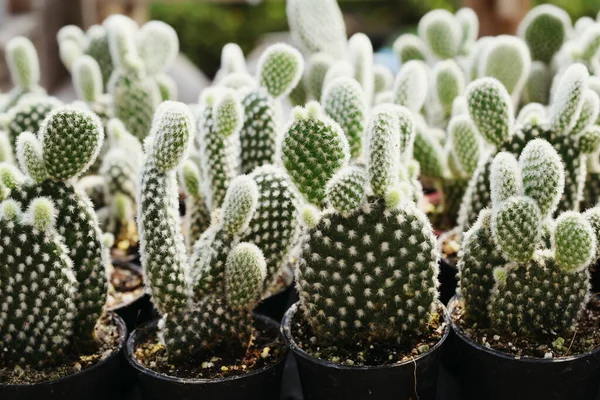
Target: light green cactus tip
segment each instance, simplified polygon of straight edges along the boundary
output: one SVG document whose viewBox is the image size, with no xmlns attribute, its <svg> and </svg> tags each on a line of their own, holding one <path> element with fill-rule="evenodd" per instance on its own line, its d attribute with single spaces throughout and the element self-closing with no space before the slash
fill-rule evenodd
<svg viewBox="0 0 600 400">
<path fill-rule="evenodd" d="M 227 137 L 238 133 L 242 126 L 243 122 L 243 109 L 237 94 L 231 90 L 223 91 L 223 94 L 216 103 L 214 107 L 215 111 L 215 129 L 218 134 L 224 137 Z"/>
<path fill-rule="evenodd" d="M 500 204 L 512 197 L 523 195 L 523 187 L 521 173 L 517 159 L 512 154 L 505 152 L 501 152 L 496 155 L 493 160 L 490 173 L 490 191 L 492 204 Z"/>
<path fill-rule="evenodd" d="M 414 112 L 419 112 L 425 102 L 428 89 L 428 76 L 426 66 L 422 61 L 410 61 L 402 66 L 396 78 L 393 89 L 394 95 L 394 102 L 407 108 Z"/>
<path fill-rule="evenodd" d="M 161 170 L 165 172 L 172 170 L 185 158 L 190 148 L 191 139 L 195 133 L 192 114 L 187 105 L 177 102 L 168 101 L 162 103 L 156 111 L 152 125 L 151 137 L 153 141 L 152 148 L 157 167 Z"/>
<path fill-rule="evenodd" d="M 454 16 L 450 12 L 440 9 L 429 11 L 419 22 L 418 27 L 419 37 L 424 41 L 435 56 L 441 59 L 452 58 L 458 54 L 462 39 L 462 32 L 460 24 Z"/>
<path fill-rule="evenodd" d="M 262 293 L 263 283 L 265 279 L 267 271 L 266 261 L 262 252 L 256 245 L 249 243 L 240 243 L 233 248 L 227 257 L 225 272 L 225 285 L 228 305 L 235 309 L 248 309 L 252 307 L 260 297 Z"/>
<path fill-rule="evenodd" d="M 96 102 L 102 96 L 103 88 L 102 76 L 99 64 L 91 56 L 83 55 L 76 60 L 73 64 L 72 71 L 74 86 L 75 89 L 79 98 L 89 103 Z"/>
<path fill-rule="evenodd" d="M 348 40 L 348 56 L 354 68 L 355 74 L 355 78 L 362 87 L 366 97 L 367 104 L 371 104 L 374 93 L 374 89 L 373 61 L 374 57 L 373 52 L 373 46 L 368 36 L 362 33 L 356 33 Z"/>
<path fill-rule="evenodd" d="M 27 38 L 19 36 L 12 39 L 6 44 L 6 57 L 9 70 L 12 80 L 16 86 L 26 89 L 30 89 L 39 84 L 40 80 L 40 66 L 37 52 L 32 42 Z"/>
<path fill-rule="evenodd" d="M 271 96 L 275 98 L 281 98 L 288 95 L 301 79 L 304 67 L 304 63 L 303 58 L 299 51 L 288 45 L 281 43 L 269 47 L 261 56 L 258 63 L 258 79 L 261 86 L 265 87 Z"/>
<path fill-rule="evenodd" d="M 456 12 L 455 16 L 461 28 L 462 34 L 460 50 L 460 54 L 468 54 L 471 48 L 477 39 L 479 32 L 479 20 L 477 14 L 470 8 L 465 7 L 460 9 Z"/>
<path fill-rule="evenodd" d="M 174 61 L 178 54 L 179 50 L 179 42 L 177 34 L 171 26 L 161 21 L 149 21 L 140 28 L 138 35 L 137 45 L 139 54 L 144 62 L 148 74 L 153 75 L 166 71 Z"/>
<path fill-rule="evenodd" d="M 531 57 L 525 43 L 519 38 L 506 35 L 500 35 L 491 40 L 482 52 L 479 64 L 479 76 L 496 78 L 503 84 L 509 93 L 513 96 L 514 102 L 518 100 L 531 68 Z"/>
<path fill-rule="evenodd" d="M 514 115 L 512 103 L 509 95 L 504 85 L 494 78 L 480 78 L 468 85 L 466 91 L 466 96 L 470 115 L 474 122 L 480 134 L 491 144 L 498 146 L 508 141 L 512 136 L 512 129 L 514 121 Z"/>
<path fill-rule="evenodd" d="M 326 196 L 325 185 L 334 174 L 348 163 L 350 156 L 348 140 L 339 125 L 325 115 L 319 103 L 312 102 L 307 104 L 306 108 L 295 108 L 293 114 L 293 121 L 285 131 L 281 145 L 281 159 L 292 180 L 309 202 L 320 205 L 324 202 Z"/>
<path fill-rule="evenodd" d="M 258 188 L 254 180 L 250 176 L 242 175 L 237 177 L 231 182 L 223 202 L 221 210 L 221 216 L 220 220 L 226 232 L 231 235 L 237 234 L 245 230 L 248 226 L 257 207 L 259 196 Z"/>
<path fill-rule="evenodd" d="M 553 76 L 549 67 L 541 61 L 534 61 L 531 66 L 530 72 L 522 92 L 523 102 L 525 104 L 533 103 L 534 102 L 542 104 L 548 104 L 549 102 L 550 87 L 552 83 Z"/>
<path fill-rule="evenodd" d="M 368 180 L 368 176 L 365 170 L 359 167 L 351 166 L 342 169 L 335 174 L 327 184 L 326 191 L 327 198 L 329 205 L 338 212 L 344 215 L 350 214 L 356 210 L 362 205 L 366 198 L 366 188 Z"/>
<path fill-rule="evenodd" d="M 395 41 L 393 45 L 393 50 L 401 65 L 403 65 L 409 61 L 416 60 L 425 61 L 428 57 L 428 50 L 426 44 L 416 35 L 407 33 L 399 36 Z"/>
<path fill-rule="evenodd" d="M 597 239 L 591 225 L 582 214 L 575 212 L 564 212 L 557 218 L 555 227 L 553 240 L 555 248 L 555 257 L 558 264 L 561 268 L 569 272 L 581 270 L 589 265 L 593 257 L 596 253 L 596 243 Z"/>
<path fill-rule="evenodd" d="M 311 55 L 308 61 L 304 78 L 305 89 L 310 97 L 319 101 L 322 99 L 322 94 L 325 87 L 325 80 L 328 72 L 335 62 L 335 61 L 330 55 L 322 53 L 316 53 Z"/>
<path fill-rule="evenodd" d="M 374 82 L 374 89 L 375 95 L 386 91 L 391 90 L 394 81 L 394 77 L 392 71 L 384 65 L 377 64 L 373 66 Z"/>
<path fill-rule="evenodd" d="M 395 188 L 399 183 L 400 157 L 400 151 L 399 147 L 400 141 L 399 135 L 400 131 L 399 120 L 392 107 L 383 106 L 379 106 L 372 114 L 367 130 L 368 146 L 367 160 L 369 178 L 372 190 L 376 196 L 385 197 L 387 193 L 391 188 Z"/>
<path fill-rule="evenodd" d="M 528 45 L 533 60 L 538 60 L 546 64 L 550 63 L 553 57 L 563 44 L 568 38 L 571 30 L 571 21 L 569 15 L 562 9 L 553 5 L 545 4 L 536 7 L 529 11 L 519 25 L 517 33 Z"/>
<path fill-rule="evenodd" d="M 288 0 L 286 6 L 288 21 L 293 38 L 303 47 L 306 52 L 311 53 L 323 52 L 331 55 L 336 58 L 344 57 L 347 40 L 345 24 L 342 13 L 336 0 Z"/>
<path fill-rule="evenodd" d="M 576 123 L 584 102 L 584 95 L 587 89 L 589 74 L 587 68 L 581 64 L 572 64 L 561 76 L 552 92 L 552 100 L 550 108 L 550 116 L 552 129 L 559 134 L 568 135 L 571 131 Z"/>
<path fill-rule="evenodd" d="M 464 114 L 453 117 L 450 121 L 448 127 L 448 132 L 451 144 L 451 151 L 456 163 L 463 175 L 469 177 L 473 175 L 477 167 L 483 150 L 481 140 L 476 128 L 471 119 Z"/>
<path fill-rule="evenodd" d="M 446 60 L 436 63 L 432 71 L 433 76 L 432 80 L 434 85 L 434 93 L 438 103 L 440 104 L 446 116 L 451 115 L 454 99 L 462 94 L 464 90 L 465 84 L 463 72 L 455 61 L 451 60 Z"/>
<path fill-rule="evenodd" d="M 43 181 L 49 176 L 44 163 L 42 146 L 36 136 L 30 132 L 23 132 L 19 137 L 17 143 L 17 159 L 21 169 L 27 173 L 34 181 L 39 182 Z"/>
<path fill-rule="evenodd" d="M 242 49 L 235 43 L 227 43 L 223 48 L 221 54 L 221 64 L 220 69 L 217 76 L 222 78 L 230 74 L 237 73 L 243 73 L 247 72 L 246 61 Z"/>
</svg>

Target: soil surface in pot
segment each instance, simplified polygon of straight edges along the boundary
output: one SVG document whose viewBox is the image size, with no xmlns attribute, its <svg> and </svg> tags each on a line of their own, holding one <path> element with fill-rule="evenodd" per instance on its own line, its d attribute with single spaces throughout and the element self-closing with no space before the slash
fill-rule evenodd
<svg viewBox="0 0 600 400">
<path fill-rule="evenodd" d="M 405 342 L 398 344 L 393 343 L 387 344 L 373 343 L 366 340 L 357 342 L 350 346 L 345 343 L 343 347 L 333 346 L 322 346 L 312 332 L 310 326 L 299 317 L 301 313 L 297 313 L 292 323 L 291 332 L 297 346 L 313 357 L 335 363 L 350 366 L 375 366 L 390 365 L 408 361 L 428 351 L 440 341 L 443 335 L 445 324 L 441 307 L 433 316 L 432 320 L 424 333 L 410 335 Z"/>
<path fill-rule="evenodd" d="M 7 384 L 31 384 L 60 379 L 76 373 L 93 366 L 113 354 L 119 345 L 120 334 L 119 329 L 111 314 L 104 314 L 96 326 L 96 336 L 98 344 L 98 348 L 92 352 L 78 352 L 76 348 L 60 359 L 58 363 L 53 364 L 38 368 L 18 366 L 10 367 L 5 367 L 0 364 L 0 383 Z"/>
<path fill-rule="evenodd" d="M 451 319 L 460 327 L 464 334 L 472 340 L 486 347 L 490 348 L 519 357 L 552 358 L 581 355 L 594 350 L 600 346 L 600 300 L 596 297 L 592 297 L 587 307 L 583 312 L 574 331 L 560 334 L 551 334 L 533 338 L 499 333 L 491 329 L 475 329 L 465 326 L 462 303 L 458 304 L 452 311 Z"/>
<path fill-rule="evenodd" d="M 134 270 L 117 265 L 111 265 L 109 271 L 110 278 L 106 308 L 112 308 L 120 306 L 118 305 L 128 304 L 140 296 L 144 292 L 143 281 L 141 274 Z"/>
<path fill-rule="evenodd" d="M 164 346 L 158 342 L 156 331 L 147 333 L 136 347 L 135 356 L 138 362 L 155 372 L 184 379 L 216 379 L 241 375 L 275 364 L 283 355 L 285 346 L 276 329 L 267 326 L 259 321 L 255 320 L 255 327 L 252 338 L 245 355 L 242 359 L 237 359 L 226 351 L 205 352 L 198 357 L 191 358 L 182 362 L 178 361 L 177 365 L 170 363 Z"/>
</svg>

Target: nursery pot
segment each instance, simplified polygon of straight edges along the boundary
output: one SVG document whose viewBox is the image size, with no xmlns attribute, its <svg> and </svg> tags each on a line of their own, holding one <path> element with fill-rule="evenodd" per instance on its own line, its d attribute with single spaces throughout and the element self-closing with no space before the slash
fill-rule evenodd
<svg viewBox="0 0 600 400">
<path fill-rule="evenodd" d="M 114 312 L 120 316 L 124 321 L 129 332 L 133 331 L 137 325 L 144 323 L 152 319 L 153 315 L 153 307 L 148 294 L 143 291 L 130 301 L 126 303 L 119 304 L 109 308 L 109 310 Z M 113 264 L 115 267 L 127 269 L 137 275 L 142 277 L 142 268 L 136 264 L 130 263 L 125 263 L 113 260 Z"/>
<path fill-rule="evenodd" d="M 439 278 L 440 286 L 439 285 L 440 301 L 446 306 L 450 300 L 456 293 L 458 282 L 457 275 L 458 271 L 456 266 L 449 262 L 449 260 L 445 258 L 441 258 L 440 263 L 440 269 L 438 277 Z"/>
<path fill-rule="evenodd" d="M 461 368 L 460 373 L 465 391 L 469 399 L 478 400 L 529 400 L 533 399 L 556 400 L 596 400 L 600 379 L 600 348 L 588 353 L 576 356 L 547 359 L 524 357 L 520 358 L 481 345 L 468 338 L 461 327 L 450 318 L 453 329 L 458 355 L 461 359 Z M 450 317 L 461 300 L 455 296 L 448 305 Z"/>
<path fill-rule="evenodd" d="M 119 347 L 107 357 L 93 366 L 71 375 L 59 379 L 32 384 L 13 385 L 0 383 L 0 400 L 22 400 L 26 399 L 45 400 L 103 400 L 120 398 L 129 382 L 127 382 L 127 372 L 128 366 L 125 360 L 123 352 L 126 344 L 127 332 L 125 324 L 121 318 L 113 313 L 114 320 L 119 330 Z"/>
<path fill-rule="evenodd" d="M 298 310 L 299 303 L 295 303 L 286 313 L 283 319 L 281 328 L 285 339 L 295 358 L 300 378 L 305 400 L 375 400 L 406 400 L 410 399 L 431 400 L 435 399 L 439 364 L 442 348 L 451 328 L 447 325 L 440 341 L 427 352 L 420 355 L 412 360 L 392 365 L 372 366 L 347 366 L 333 363 L 313 357 L 298 347 L 292 335 L 292 324 Z"/>
<path fill-rule="evenodd" d="M 298 295 L 295 286 L 294 280 L 291 284 L 280 291 L 262 300 L 257 306 L 254 311 L 258 314 L 266 316 L 276 321 L 281 321 L 285 313 L 298 299 Z"/>
<path fill-rule="evenodd" d="M 137 373 L 142 400 L 162 400 L 166 399 L 193 400 L 279 400 L 281 382 L 287 350 L 276 363 L 241 375 L 217 379 L 186 379 L 169 376 L 155 372 L 140 363 L 135 357 L 134 353 L 139 342 L 149 334 L 157 330 L 158 319 L 138 327 L 131 335 L 127 343 L 126 352 L 127 360 Z M 262 324 L 277 335 L 280 325 L 271 319 L 261 315 L 254 314 L 255 321 Z"/>
</svg>

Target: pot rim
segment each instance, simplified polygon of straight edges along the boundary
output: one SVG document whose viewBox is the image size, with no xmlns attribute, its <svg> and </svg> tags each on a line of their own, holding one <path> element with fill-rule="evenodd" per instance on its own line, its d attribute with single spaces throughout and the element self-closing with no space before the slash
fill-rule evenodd
<svg viewBox="0 0 600 400">
<path fill-rule="evenodd" d="M 478 350 L 506 360 L 527 363 L 534 363 L 549 364 L 564 363 L 585 358 L 593 355 L 600 354 L 600 346 L 593 350 L 582 354 L 564 357 L 554 357 L 550 359 L 526 356 L 519 357 L 491 348 L 486 347 L 476 342 L 465 334 L 461 326 L 455 323 L 452 317 L 452 311 L 463 298 L 457 294 L 451 298 L 447 305 L 450 322 L 452 329 L 457 336 L 471 346 Z"/>
<path fill-rule="evenodd" d="M 213 379 L 198 379 L 180 378 L 160 373 L 153 370 L 140 363 L 134 356 L 135 346 L 138 337 L 143 333 L 157 329 L 159 318 L 146 322 L 135 329 L 128 338 L 125 349 L 125 356 L 129 364 L 136 372 L 148 375 L 154 378 L 175 383 L 194 384 L 216 384 L 235 381 L 252 377 L 275 368 L 283 362 L 285 362 L 289 349 L 284 340 L 282 342 L 283 351 L 281 357 L 275 362 L 244 374 L 221 378 Z M 260 320 L 276 329 L 279 335 L 281 335 L 278 328 L 279 324 L 269 317 L 259 314 L 253 313 L 253 318 Z"/>
<path fill-rule="evenodd" d="M 112 317 L 119 331 L 119 343 L 116 349 L 108 356 L 97 363 L 90 367 L 66 376 L 60 378 L 44 381 L 34 383 L 16 384 L 12 384 L 0 383 L 0 387 L 11 388 L 23 388 L 37 386 L 49 386 L 58 384 L 70 380 L 78 378 L 85 375 L 93 373 L 97 369 L 109 362 L 119 355 L 119 354 L 125 347 L 128 335 L 126 325 L 122 318 L 118 314 L 111 310 L 106 310 Z"/>
<path fill-rule="evenodd" d="M 281 331 L 287 345 L 292 352 L 306 360 L 324 367 L 340 370 L 365 371 L 380 370 L 384 370 L 402 367 L 406 365 L 412 364 L 440 349 L 449 336 L 450 332 L 449 314 L 446 308 L 439 300 L 437 304 L 443 308 L 444 320 L 445 325 L 443 335 L 439 341 L 427 351 L 409 360 L 392 364 L 368 366 L 350 366 L 335 363 L 312 356 L 302 349 L 298 347 L 291 332 L 291 326 L 292 320 L 299 308 L 299 302 L 294 303 L 286 312 L 283 318 L 281 326 Z"/>
<path fill-rule="evenodd" d="M 142 277 L 142 291 L 130 301 L 124 303 L 116 304 L 110 307 L 107 307 L 106 310 L 111 312 L 115 312 L 121 309 L 123 309 L 139 301 L 145 297 L 150 295 L 146 292 L 146 288 L 144 287 L 143 268 L 132 262 L 128 262 L 120 261 L 113 259 L 111 262 L 115 268 L 116 267 L 123 268 L 131 270 L 138 274 Z"/>
</svg>

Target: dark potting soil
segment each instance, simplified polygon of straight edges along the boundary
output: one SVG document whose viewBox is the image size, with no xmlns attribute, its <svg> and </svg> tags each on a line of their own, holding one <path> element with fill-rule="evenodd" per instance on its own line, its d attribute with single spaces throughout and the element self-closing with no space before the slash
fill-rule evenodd
<svg viewBox="0 0 600 400">
<path fill-rule="evenodd" d="M 296 313 L 297 317 L 292 322 L 292 335 L 298 347 L 314 357 L 337 364 L 352 366 L 375 366 L 390 365 L 408 361 L 428 351 L 440 341 L 443 335 L 446 324 L 443 317 L 443 310 L 440 309 L 432 315 L 432 319 L 424 332 L 410 336 L 407 340 L 399 344 L 394 343 L 384 344 L 371 342 L 367 340 L 356 342 L 351 345 L 344 343 L 343 347 L 322 345 L 312 332 L 311 328 L 299 317 L 300 313 Z"/>
<path fill-rule="evenodd" d="M 109 272 L 110 280 L 106 308 L 112 308 L 120 306 L 118 305 L 128 304 L 143 294 L 144 291 L 142 275 L 133 270 L 116 265 L 111 265 Z"/>
<path fill-rule="evenodd" d="M 111 314 L 104 314 L 97 325 L 95 332 L 98 346 L 94 352 L 78 352 L 76 348 L 59 360 L 47 360 L 50 361 L 57 361 L 42 367 L 16 366 L 7 367 L 0 364 L 0 383 L 7 384 L 31 384 L 60 379 L 91 367 L 108 357 L 118 348 L 119 344 L 120 333 L 117 325 Z"/>
<path fill-rule="evenodd" d="M 275 364 L 283 355 L 285 347 L 276 329 L 266 327 L 263 323 L 256 323 L 252 338 L 243 358 L 238 359 L 225 350 L 206 352 L 197 357 L 188 359 L 183 362 L 178 361 L 176 365 L 169 361 L 165 346 L 159 343 L 155 332 L 149 333 L 136 348 L 135 355 L 137 361 L 146 367 L 160 374 L 186 379 L 216 379 L 241 375 Z"/>
<path fill-rule="evenodd" d="M 552 358 L 580 355 L 594 350 L 600 346 L 600 299 L 593 297 L 582 314 L 574 330 L 560 334 L 550 334 L 533 338 L 509 334 L 499 333 L 492 329 L 473 329 L 465 326 L 463 318 L 463 308 L 460 303 L 453 311 L 451 318 L 462 330 L 464 334 L 472 340 L 486 347 L 490 348 L 519 357 Z"/>
</svg>

